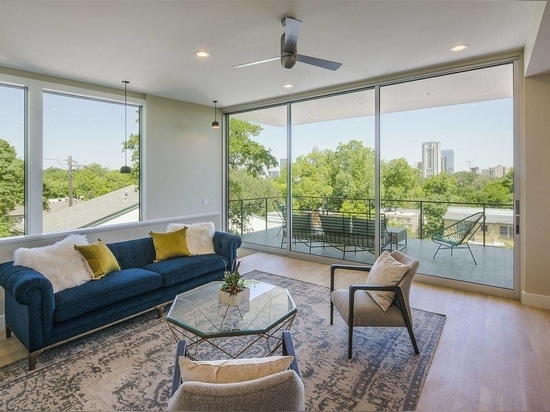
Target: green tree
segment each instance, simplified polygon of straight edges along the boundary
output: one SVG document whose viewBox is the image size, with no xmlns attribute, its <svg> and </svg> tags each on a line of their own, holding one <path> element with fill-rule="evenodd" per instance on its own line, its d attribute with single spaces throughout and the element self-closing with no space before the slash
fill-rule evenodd
<svg viewBox="0 0 550 412">
<path fill-rule="evenodd" d="M 297 157 L 292 167 L 293 181 L 293 197 L 295 201 L 294 206 L 295 209 L 309 210 L 316 210 L 324 206 L 324 199 L 331 196 L 333 192 L 333 188 L 330 184 L 330 178 L 331 172 L 330 167 L 331 159 L 334 155 L 332 151 L 328 150 L 322 151 L 314 150 L 306 155 Z M 284 194 L 286 197 L 286 190 Z"/>
<path fill-rule="evenodd" d="M 405 158 L 398 159 L 393 159 L 387 162 L 382 162 L 381 167 L 382 171 L 381 184 L 382 199 L 386 200 L 385 205 L 393 207 L 402 207 L 406 204 L 396 201 L 400 199 L 416 199 L 420 197 L 420 171 L 410 166 Z"/>
<path fill-rule="evenodd" d="M 0 237 L 6 237 L 11 235 L 11 230 L 14 224 L 13 220 L 7 214 L 12 211 L 19 205 L 24 204 L 24 164 L 23 160 L 17 158 L 15 147 L 11 146 L 6 140 L 0 139 L 0 174 L 1 178 L 0 183 Z"/>
<path fill-rule="evenodd" d="M 267 171 L 272 168 L 278 165 L 277 159 L 271 154 L 272 148 L 267 149 L 259 143 L 252 140 L 252 137 L 257 137 L 263 130 L 260 125 L 250 123 L 239 119 L 231 118 L 229 125 L 229 170 L 245 169 L 251 176 L 256 177 L 262 175 L 267 176 Z"/>
<path fill-rule="evenodd" d="M 330 163 L 331 171 L 330 183 L 333 188 L 333 198 L 336 198 L 333 208 L 337 210 L 352 212 L 358 212 L 365 213 L 369 205 L 365 203 L 365 199 L 370 199 L 374 197 L 374 164 L 375 155 L 373 148 L 365 147 L 361 141 L 356 140 L 352 140 L 347 142 L 339 144 Z"/>
</svg>

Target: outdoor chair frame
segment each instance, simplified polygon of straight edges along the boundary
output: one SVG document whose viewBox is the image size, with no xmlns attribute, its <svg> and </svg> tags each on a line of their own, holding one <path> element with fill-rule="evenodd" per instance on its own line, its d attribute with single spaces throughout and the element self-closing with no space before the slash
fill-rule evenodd
<svg viewBox="0 0 550 412">
<path fill-rule="evenodd" d="M 476 260 L 468 243 L 470 239 L 474 236 L 477 231 L 483 224 L 485 216 L 483 212 L 477 212 L 438 231 L 432 235 L 431 240 L 439 245 L 433 257 L 435 258 L 440 249 L 450 249 L 452 257 L 453 249 L 467 248 L 470 252 L 475 264 L 477 265 Z M 483 219 L 483 222 L 479 222 Z"/>
</svg>

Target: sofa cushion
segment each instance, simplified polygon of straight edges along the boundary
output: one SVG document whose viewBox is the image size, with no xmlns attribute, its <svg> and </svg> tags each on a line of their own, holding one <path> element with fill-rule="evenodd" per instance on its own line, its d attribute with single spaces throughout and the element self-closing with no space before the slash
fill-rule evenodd
<svg viewBox="0 0 550 412">
<path fill-rule="evenodd" d="M 86 260 L 93 273 L 93 279 L 97 280 L 112 272 L 120 270 L 120 267 L 116 258 L 104 242 L 99 239 L 98 242 L 87 245 L 74 245 L 74 248 L 79 251 Z"/>
<path fill-rule="evenodd" d="M 153 262 L 155 258 L 155 251 L 152 238 L 149 237 L 142 238 L 112 243 L 108 243 L 107 245 L 116 257 L 121 269 L 140 268 Z"/>
<path fill-rule="evenodd" d="M 213 272 L 226 269 L 227 263 L 226 259 L 219 255 L 199 255 L 195 256 L 183 257 L 170 259 L 165 261 L 155 262 L 143 267 L 146 269 L 155 272 L 161 275 L 162 279 L 162 286 L 166 287 Z"/>
<path fill-rule="evenodd" d="M 96 281 L 88 282 L 77 287 L 58 292 L 55 296 L 55 300 L 54 321 L 60 322 L 77 317 L 100 308 L 155 290 L 161 287 L 162 281 L 160 274 L 139 268 L 132 268 L 110 273 L 111 274 Z"/>
<path fill-rule="evenodd" d="M 173 232 L 162 233 L 150 232 L 150 236 L 152 237 L 156 255 L 155 261 L 161 261 L 183 256 L 190 256 L 191 254 L 187 246 L 186 239 L 187 226 Z"/>
</svg>

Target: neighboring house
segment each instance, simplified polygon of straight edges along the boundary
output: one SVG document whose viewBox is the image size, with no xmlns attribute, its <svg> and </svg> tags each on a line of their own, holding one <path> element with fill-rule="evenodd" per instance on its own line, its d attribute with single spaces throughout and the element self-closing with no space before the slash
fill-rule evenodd
<svg viewBox="0 0 550 412">
<path fill-rule="evenodd" d="M 480 208 L 456 207 L 449 207 L 447 211 L 443 217 L 444 221 L 444 226 L 446 227 L 473 214 L 481 211 L 485 211 L 485 226 L 478 230 L 471 240 L 477 243 L 483 243 L 484 231 L 485 233 L 485 244 L 498 246 L 513 245 L 513 209 L 507 209 L 485 208 L 484 210 Z"/>
<path fill-rule="evenodd" d="M 67 230 L 106 225 L 116 223 L 134 222 L 139 220 L 139 192 L 135 190 L 134 186 L 129 186 L 87 201 L 76 201 L 73 206 L 68 207 L 68 203 L 63 200 L 59 202 L 54 202 L 50 204 L 50 211 L 44 211 L 43 228 L 43 233 L 61 232 Z M 20 218 L 20 222 L 16 225 L 15 229 L 19 234 L 24 234 L 24 220 Z"/>
</svg>

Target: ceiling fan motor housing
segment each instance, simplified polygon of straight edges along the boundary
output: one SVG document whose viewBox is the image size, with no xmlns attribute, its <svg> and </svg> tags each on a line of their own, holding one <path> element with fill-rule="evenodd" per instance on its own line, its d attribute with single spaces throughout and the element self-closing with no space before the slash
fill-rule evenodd
<svg viewBox="0 0 550 412">
<path fill-rule="evenodd" d="M 295 67 L 297 60 L 297 49 L 293 50 L 285 50 L 285 34 L 283 34 L 281 38 L 281 64 L 283 68 L 287 69 L 291 69 Z"/>
</svg>

